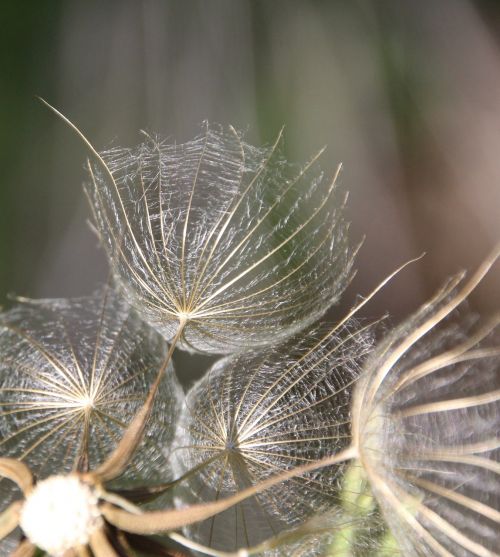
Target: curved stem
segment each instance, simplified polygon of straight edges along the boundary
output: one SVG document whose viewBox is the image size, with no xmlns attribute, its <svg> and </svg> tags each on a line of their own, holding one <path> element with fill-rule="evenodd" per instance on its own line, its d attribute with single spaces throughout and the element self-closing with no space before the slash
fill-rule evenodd
<svg viewBox="0 0 500 557">
<path fill-rule="evenodd" d="M 78 546 L 76 549 L 76 553 L 78 557 L 91 557 L 90 551 L 89 550 L 87 546 Z"/>
<path fill-rule="evenodd" d="M 191 540 L 180 534 L 176 533 L 170 533 L 168 537 L 184 547 L 202 553 L 211 557 L 246 557 L 251 554 L 251 550 L 241 549 L 234 552 L 228 552 L 214 549 Z"/>
<path fill-rule="evenodd" d="M 90 546 L 95 557 L 119 557 L 118 553 L 114 549 L 108 539 L 105 532 L 104 528 L 98 528 L 90 535 Z"/>
<path fill-rule="evenodd" d="M 8 458 L 0 458 L 0 476 L 7 478 L 17 484 L 24 494 L 26 494 L 33 488 L 33 476 L 28 466 L 19 460 Z"/>
<path fill-rule="evenodd" d="M 339 453 L 325 458 L 293 469 L 265 480 L 234 495 L 214 502 L 198 504 L 179 509 L 171 509 L 160 511 L 146 512 L 138 515 L 130 513 L 106 503 L 101 506 L 101 511 L 106 520 L 118 528 L 127 532 L 147 535 L 176 530 L 188 525 L 205 520 L 230 508 L 242 501 L 284 481 L 314 470 L 355 458 L 359 455 L 356 447 L 351 446 Z"/>
</svg>

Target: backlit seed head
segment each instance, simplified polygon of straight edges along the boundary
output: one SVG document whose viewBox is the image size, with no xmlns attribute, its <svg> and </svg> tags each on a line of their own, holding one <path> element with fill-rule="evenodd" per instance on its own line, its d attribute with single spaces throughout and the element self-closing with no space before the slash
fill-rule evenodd
<svg viewBox="0 0 500 557">
<path fill-rule="evenodd" d="M 214 499 L 228 495 L 275 474 L 340 451 L 350 445 L 350 406 L 353 384 L 357 379 L 360 365 L 372 345 L 369 327 L 360 325 L 354 321 L 322 339 L 310 332 L 299 339 L 295 339 L 276 350 L 261 354 L 241 354 L 221 360 L 189 391 L 179 424 L 173 457 L 178 476 L 199 465 L 198 471 L 184 482 L 184 489 L 179 496 L 183 503 Z M 191 534 L 203 543 L 228 550 L 257 543 L 288 526 L 300 523 L 308 517 L 339 504 L 339 487 L 345 464 L 315 471 L 273 487 L 235 508 L 190 529 Z"/>
<path fill-rule="evenodd" d="M 68 300 L 47 300 L 26 302 L 0 315 L 0 454 L 4 457 L 18 458 L 28 464 L 39 479 L 76 470 L 94 469 L 101 464 L 116 446 L 126 427 L 145 400 L 151 384 L 163 362 L 167 349 L 164 338 L 140 320 L 130 306 L 109 290 L 87 298 Z M 174 420 L 179 410 L 182 391 L 174 375 L 173 368 L 169 366 L 161 382 L 152 415 L 146 428 L 145 436 L 125 474 L 117 481 L 117 485 L 125 486 L 133 482 L 146 483 L 169 477 L 169 468 L 163 451 L 168 449 L 175 431 Z M 16 490 L 11 482 L 2 479 L 0 483 L 1 511 L 15 496 Z"/>
<path fill-rule="evenodd" d="M 258 148 L 245 143 L 236 131 L 207 126 L 203 135 L 184 144 L 169 144 L 157 138 L 148 138 L 145 143 L 130 149 L 115 149 L 102 153 L 102 162 L 89 165 L 90 183 L 87 189 L 96 225 L 115 274 L 127 297 L 145 319 L 171 340 L 181 322 L 187 322 L 180 347 L 200 351 L 230 353 L 277 343 L 294 334 L 320 317 L 343 291 L 350 277 L 352 260 L 347 243 L 347 225 L 342 214 L 343 202 L 336 199 L 335 179 L 327 179 L 316 168 L 316 157 L 303 168 L 290 166 L 279 152 L 279 139 L 273 147 Z"/>
<path fill-rule="evenodd" d="M 52 556 L 59 557 L 72 548 L 82 545 L 86 545 L 92 532 L 103 524 L 98 505 L 98 498 L 90 486 L 84 483 L 75 475 L 67 476 L 53 476 L 38 483 L 34 489 L 27 497 L 22 509 L 20 520 L 20 526 L 26 536 L 32 543 Z"/>
<path fill-rule="evenodd" d="M 500 321 L 498 316 L 483 322 L 472 316 L 461 318 L 460 322 L 451 322 L 448 317 L 471 289 L 469 283 L 458 290 L 458 278 L 451 282 L 428 304 L 388 335 L 368 360 L 363 378 L 356 389 L 353 417 L 354 436 L 360 453 L 360 460 L 391 529 L 405 555 L 450 555 L 463 557 L 495 555 L 500 545 L 500 348 L 494 332 Z"/>
</svg>

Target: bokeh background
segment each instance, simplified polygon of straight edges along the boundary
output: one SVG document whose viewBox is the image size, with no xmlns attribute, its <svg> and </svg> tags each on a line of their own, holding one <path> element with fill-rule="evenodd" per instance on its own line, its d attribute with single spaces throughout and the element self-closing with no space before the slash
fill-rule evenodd
<svg viewBox="0 0 500 557">
<path fill-rule="evenodd" d="M 197 134 L 204 119 L 246 129 L 248 142 L 270 143 L 285 124 L 286 154 L 292 161 L 304 161 L 325 144 L 329 147 L 321 161 L 326 172 L 332 173 L 340 160 L 345 164 L 340 183 L 350 192 L 349 210 L 353 244 L 366 237 L 357 261 L 358 273 L 337 313 L 351 305 L 357 293 L 365 293 L 399 264 L 426 251 L 426 257 L 406 270 L 365 309 L 370 318 L 389 311 L 396 321 L 418 306 L 451 272 L 476 266 L 500 239 L 500 1 L 438 0 L 342 0 L 77 0 L 25 1 L 2 0 L 0 14 L 0 305 L 9 306 L 9 294 L 36 297 L 55 297 L 87 294 L 107 278 L 106 263 L 86 222 L 89 214 L 82 191 L 86 150 L 72 132 L 34 98 L 42 96 L 76 123 L 99 150 L 111 145 L 131 145 L 140 141 L 139 129 L 159 132 L 181 143 Z M 481 310 L 499 306 L 499 270 L 486 279 L 471 303 Z"/>
</svg>

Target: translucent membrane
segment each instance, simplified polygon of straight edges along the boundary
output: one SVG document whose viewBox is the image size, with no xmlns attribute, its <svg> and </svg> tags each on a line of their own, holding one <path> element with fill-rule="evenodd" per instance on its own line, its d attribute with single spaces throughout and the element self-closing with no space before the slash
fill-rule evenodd
<svg viewBox="0 0 500 557">
<path fill-rule="evenodd" d="M 157 138 L 148 138 L 143 144 L 131 149 L 118 148 L 102 153 L 102 159 L 89 166 L 90 179 L 87 190 L 95 221 L 115 274 L 127 296 L 145 319 L 171 340 L 181 321 L 187 321 L 180 347 L 207 352 L 229 353 L 278 343 L 318 319 L 338 297 L 349 280 L 352 262 L 347 243 L 347 226 L 342 216 L 343 202 L 336 199 L 335 178 L 327 180 L 316 167 L 316 157 L 302 168 L 290 166 L 279 152 L 279 139 L 273 147 L 257 148 L 242 141 L 241 136 L 231 128 L 227 131 L 207 125 L 204 135 L 184 144 L 169 144 Z"/>
</svg>

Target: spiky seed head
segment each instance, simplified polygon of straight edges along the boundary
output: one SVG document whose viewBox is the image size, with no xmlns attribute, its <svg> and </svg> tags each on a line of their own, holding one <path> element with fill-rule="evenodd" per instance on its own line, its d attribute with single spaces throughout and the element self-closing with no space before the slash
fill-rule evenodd
<svg viewBox="0 0 500 557">
<path fill-rule="evenodd" d="M 67 473 L 75 469 L 95 469 L 114 449 L 124 430 L 146 398 L 151 384 L 162 364 L 168 348 L 162 336 L 141 320 L 126 302 L 110 291 L 101 291 L 92 296 L 78 299 L 27 301 L 0 315 L 0 452 L 2 456 L 22 459 L 38 477 Z M 182 390 L 176 379 L 173 368 L 169 367 L 161 381 L 152 416 L 147 425 L 145 436 L 127 472 L 117 481 L 119 485 L 128 485 L 129 481 L 146 482 L 163 480 L 169 476 L 169 466 L 162 449 L 168 450 L 175 432 L 175 425 L 163 416 L 175 416 L 180 409 Z M 0 482 L 0 495 L 5 504 L 14 497 L 15 491 L 11 482 Z"/>
<path fill-rule="evenodd" d="M 277 349 L 258 354 L 239 354 L 220 361 L 189 391 L 178 428 L 178 435 L 173 456 L 178 475 L 198 466 L 198 472 L 188 478 L 179 496 L 182 503 L 209 500 L 230 494 L 275 474 L 340 451 L 350 444 L 350 408 L 351 392 L 358 375 L 360 366 L 371 346 L 370 328 L 353 321 L 339 330 L 323 336 L 311 331 Z M 225 550 L 256 543 L 285 527 L 301 522 L 311 515 L 330 508 L 339 502 L 339 484 L 344 466 L 340 465 L 310 473 L 265 491 L 254 499 L 203 524 L 190 528 L 191 534 L 203 543 Z"/>
<path fill-rule="evenodd" d="M 67 476 L 53 476 L 39 482 L 33 490 L 27 497 L 22 509 L 20 519 L 20 526 L 27 538 L 35 545 L 54 557 L 61 557 L 67 551 L 73 548 L 86 545 L 93 531 L 104 524 L 98 506 L 98 497 L 90 486 L 84 483 L 75 474 Z"/>
<path fill-rule="evenodd" d="M 89 166 L 90 182 L 87 189 L 96 224 L 114 272 L 126 295 L 144 318 L 171 340 L 181 322 L 187 322 L 180 347 L 199 351 L 230 353 L 277 343 L 294 334 L 320 317 L 343 291 L 350 277 L 352 258 L 347 242 L 347 225 L 342 214 L 343 202 L 337 200 L 335 179 L 328 179 L 316 169 L 316 157 L 302 169 L 289 165 L 279 151 L 279 141 L 272 147 L 257 148 L 245 143 L 236 131 L 206 125 L 205 134 L 184 144 L 170 144 L 154 137 L 132 149 L 113 149 L 101 154 L 107 170 L 98 162 Z"/>
<path fill-rule="evenodd" d="M 369 358 L 363 377 L 356 389 L 353 413 L 353 428 L 361 462 L 386 518 L 402 551 L 409 555 L 429 555 L 486 556 L 495 555 L 500 545 L 500 382 L 500 347 L 493 331 L 500 321 L 498 316 L 480 322 L 477 317 L 462 315 L 460 321 L 450 321 L 450 315 L 464 298 L 463 293 L 469 289 L 467 284 L 457 291 L 458 277 L 452 281 L 418 312 L 390 333 Z"/>
</svg>

